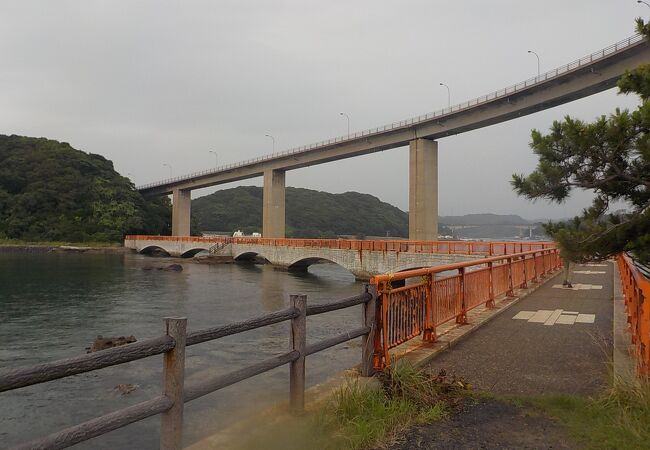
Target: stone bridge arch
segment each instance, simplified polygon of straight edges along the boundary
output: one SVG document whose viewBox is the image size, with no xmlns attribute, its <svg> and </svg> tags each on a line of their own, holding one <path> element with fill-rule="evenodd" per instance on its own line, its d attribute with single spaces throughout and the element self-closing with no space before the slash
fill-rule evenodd
<svg viewBox="0 0 650 450">
<path fill-rule="evenodd" d="M 331 263 L 336 265 L 346 270 L 354 275 L 353 268 L 348 266 L 344 261 L 340 261 L 340 258 L 336 258 L 330 257 L 333 255 L 327 255 L 327 257 L 321 256 L 314 256 L 304 257 L 296 259 L 288 264 L 288 270 L 297 269 L 302 269 L 307 270 L 309 266 L 316 264 L 323 263 Z"/>
<path fill-rule="evenodd" d="M 185 258 L 189 258 L 194 256 L 202 251 L 209 251 L 209 248 L 201 247 L 198 247 L 187 250 L 180 254 L 180 257 Z"/>
<path fill-rule="evenodd" d="M 164 252 L 166 255 L 171 256 L 170 252 L 166 249 L 158 245 L 147 245 L 140 249 L 137 249 L 137 252 L 141 254 L 145 254 L 146 255 L 158 252 Z"/>
<path fill-rule="evenodd" d="M 238 253 L 233 252 L 232 256 L 233 260 L 238 261 L 250 261 L 255 259 L 260 258 L 270 261 L 268 257 L 264 253 L 254 250 L 245 250 L 237 252 Z"/>
</svg>

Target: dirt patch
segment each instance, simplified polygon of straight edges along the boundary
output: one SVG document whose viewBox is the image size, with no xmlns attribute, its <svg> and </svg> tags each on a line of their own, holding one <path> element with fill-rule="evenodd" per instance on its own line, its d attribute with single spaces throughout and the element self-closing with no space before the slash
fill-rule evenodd
<svg viewBox="0 0 650 450">
<path fill-rule="evenodd" d="M 489 399 L 467 400 L 448 420 L 414 428 L 406 433 L 403 441 L 388 448 L 392 450 L 433 449 L 575 449 L 576 445 L 567 436 L 559 424 L 551 419 L 537 414 L 530 414 L 525 410 L 500 401 Z"/>
</svg>

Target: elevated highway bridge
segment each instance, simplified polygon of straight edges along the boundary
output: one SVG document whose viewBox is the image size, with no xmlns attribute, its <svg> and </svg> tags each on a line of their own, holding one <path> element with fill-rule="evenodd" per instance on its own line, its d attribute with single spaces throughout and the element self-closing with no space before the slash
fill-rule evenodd
<svg viewBox="0 0 650 450">
<path fill-rule="evenodd" d="M 285 171 L 409 145 L 409 238 L 413 240 L 436 240 L 438 213 L 438 139 L 510 120 L 579 99 L 612 88 L 624 72 L 650 60 L 650 48 L 641 35 L 636 35 L 538 76 L 488 94 L 442 110 L 363 131 L 237 163 L 139 186 L 139 191 L 145 196 L 173 195 L 172 235 L 185 236 L 190 234 L 191 190 L 223 184 L 260 176 L 264 176 L 263 225 L 262 235 L 267 238 L 282 238 L 285 232 Z"/>
</svg>

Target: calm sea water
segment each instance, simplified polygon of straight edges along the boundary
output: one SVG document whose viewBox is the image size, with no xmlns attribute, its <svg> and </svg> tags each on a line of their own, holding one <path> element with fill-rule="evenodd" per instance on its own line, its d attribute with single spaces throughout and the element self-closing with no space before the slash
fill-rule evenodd
<svg viewBox="0 0 650 450">
<path fill-rule="evenodd" d="M 62 254 L 0 254 L 0 370 L 39 363 L 82 354 L 96 336 L 134 335 L 139 339 L 164 335 L 163 316 L 186 316 L 190 331 L 232 322 L 287 307 L 290 294 L 303 293 L 308 295 L 308 302 L 323 302 L 358 294 L 363 288 L 349 272 L 330 264 L 312 266 L 309 273 L 297 274 L 274 270 L 273 266 L 243 265 L 203 265 L 181 260 L 134 255 Z M 157 396 L 161 389 L 162 355 L 147 359 L 0 394 L 0 446 L 4 448 Z M 288 368 L 283 367 L 186 404 L 184 444 L 189 445 L 251 412 L 288 397 Z M 289 326 L 283 323 L 187 348 L 186 383 L 231 371 L 289 349 Z M 100 449 L 132 448 L 145 449 L 158 447 L 159 415 L 92 440 L 75 448 Z M 312 385 L 359 362 L 361 349 L 357 341 L 309 357 L 307 361 L 308 384 Z M 308 318 L 308 341 L 313 342 L 358 326 L 361 319 L 360 306 Z M 143 270 L 145 266 L 162 266 L 179 261 L 184 269 L 181 273 Z M 129 383 L 138 387 L 128 395 L 121 395 L 114 386 Z"/>
</svg>

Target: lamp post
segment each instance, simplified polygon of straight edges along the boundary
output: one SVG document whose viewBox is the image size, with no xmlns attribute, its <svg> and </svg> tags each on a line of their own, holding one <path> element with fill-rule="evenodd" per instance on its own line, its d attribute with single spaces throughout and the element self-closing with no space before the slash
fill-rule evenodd
<svg viewBox="0 0 650 450">
<path fill-rule="evenodd" d="M 440 85 L 445 87 L 447 89 L 448 97 L 448 106 L 449 108 L 451 103 L 450 98 L 450 90 L 449 86 L 444 83 L 441 82 Z"/>
<path fill-rule="evenodd" d="M 641 0 L 637 0 L 637 3 L 642 4 L 644 4 L 650 8 L 650 4 L 648 2 Z"/>
<path fill-rule="evenodd" d="M 169 164 L 163 163 L 163 167 L 164 166 L 168 167 L 169 171 L 169 176 L 171 179 L 172 175 L 172 168 Z"/>
<path fill-rule="evenodd" d="M 211 153 L 215 155 L 215 168 L 218 167 L 218 154 L 214 151 L 209 151 L 209 153 Z"/>
<path fill-rule="evenodd" d="M 265 136 L 271 138 L 273 147 L 273 153 L 275 153 L 275 140 L 274 136 L 273 136 L 269 134 L 265 134 Z"/>
<path fill-rule="evenodd" d="M 538 78 L 540 75 L 540 60 L 539 55 L 535 52 L 531 50 L 526 51 L 530 54 L 534 54 L 536 56 L 537 60 L 537 72 Z"/>
<path fill-rule="evenodd" d="M 350 135 L 350 119 L 349 115 L 343 112 L 340 112 L 340 115 L 345 117 L 347 120 L 347 134 Z"/>
</svg>

